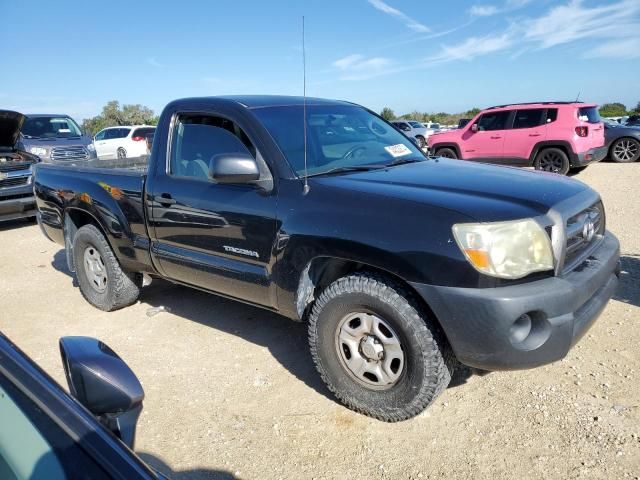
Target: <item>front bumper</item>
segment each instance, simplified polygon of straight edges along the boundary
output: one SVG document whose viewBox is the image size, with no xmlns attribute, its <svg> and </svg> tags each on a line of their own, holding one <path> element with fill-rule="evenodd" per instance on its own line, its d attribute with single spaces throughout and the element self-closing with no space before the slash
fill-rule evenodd
<svg viewBox="0 0 640 480">
<path fill-rule="evenodd" d="M 615 236 L 607 232 L 597 249 L 581 264 L 565 275 L 512 286 L 483 289 L 459 288 L 417 284 L 412 285 L 430 306 L 439 320 L 459 361 L 469 366 L 486 370 L 508 370 L 530 368 L 553 362 L 564 357 L 596 320 L 614 293 L 618 282 L 619 266 L 619 243 Z"/>
<path fill-rule="evenodd" d="M 33 193 L 33 186 L 29 184 L 24 186 L 2 189 L 0 192 L 0 221 L 5 221 L 31 217 L 36 215 L 36 208 L 35 199 Z"/>
<path fill-rule="evenodd" d="M 590 150 L 576 154 L 572 160 L 572 166 L 585 166 L 592 163 L 596 163 L 602 160 L 606 157 L 608 151 L 606 146 L 602 146 L 602 147 L 590 149 Z"/>
</svg>

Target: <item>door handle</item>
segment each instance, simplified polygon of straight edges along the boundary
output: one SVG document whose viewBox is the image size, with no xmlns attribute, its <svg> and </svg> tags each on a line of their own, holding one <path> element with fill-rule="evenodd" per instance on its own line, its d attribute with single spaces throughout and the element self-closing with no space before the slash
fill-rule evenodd
<svg viewBox="0 0 640 480">
<path fill-rule="evenodd" d="M 531 137 L 538 137 L 542 135 L 539 133 L 533 133 L 528 135 Z"/>
<path fill-rule="evenodd" d="M 169 194 L 161 194 L 163 195 L 155 196 L 153 200 L 163 205 L 171 205 L 176 203 L 176 200 L 172 198 Z"/>
<path fill-rule="evenodd" d="M 492 136 L 489 138 L 494 139 L 500 139 L 503 137 L 499 136 Z"/>
</svg>

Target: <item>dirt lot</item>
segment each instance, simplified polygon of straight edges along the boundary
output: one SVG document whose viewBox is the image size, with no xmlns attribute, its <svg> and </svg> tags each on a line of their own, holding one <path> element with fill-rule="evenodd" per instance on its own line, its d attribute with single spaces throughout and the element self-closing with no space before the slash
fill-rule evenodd
<svg viewBox="0 0 640 480">
<path fill-rule="evenodd" d="M 141 379 L 147 395 L 136 447 L 142 457 L 169 475 L 186 479 L 215 478 L 407 478 L 414 479 L 453 478 L 640 478 L 640 331 L 637 325 L 640 314 L 640 165 L 598 164 L 575 177 L 599 190 L 607 208 L 609 228 L 621 238 L 623 271 L 621 287 L 599 321 L 565 360 L 531 371 L 493 373 L 483 377 L 459 378 L 429 410 L 413 420 L 390 425 L 353 413 L 337 403 L 319 381 L 308 354 L 304 326 L 254 308 L 162 282 L 155 282 L 145 290 L 140 303 L 115 313 L 99 312 L 84 301 L 65 266 L 64 251 L 44 238 L 34 223 L 20 222 L 0 226 L 0 328 L 62 384 L 64 380 L 56 340 L 62 335 L 90 335 L 104 340 L 128 362 Z M 148 317 L 149 308 L 163 305 L 171 311 Z"/>
</svg>

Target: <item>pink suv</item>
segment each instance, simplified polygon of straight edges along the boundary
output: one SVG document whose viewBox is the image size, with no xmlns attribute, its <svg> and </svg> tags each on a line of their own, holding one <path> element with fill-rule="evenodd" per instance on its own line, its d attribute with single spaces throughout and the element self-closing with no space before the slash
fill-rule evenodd
<svg viewBox="0 0 640 480">
<path fill-rule="evenodd" d="M 604 129 L 596 105 L 577 102 L 543 102 L 539 103 L 515 104 L 493 107 L 483 110 L 463 127 L 458 129 L 434 134 L 427 139 L 430 153 L 437 156 L 516 166 L 533 166 L 539 170 L 565 174 L 571 169 L 578 170 L 593 162 L 598 162 L 606 156 Z"/>
</svg>

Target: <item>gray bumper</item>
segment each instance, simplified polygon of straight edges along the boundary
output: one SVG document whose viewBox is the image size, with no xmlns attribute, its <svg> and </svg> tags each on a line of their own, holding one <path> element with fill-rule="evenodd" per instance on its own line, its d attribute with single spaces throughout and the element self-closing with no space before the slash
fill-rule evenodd
<svg viewBox="0 0 640 480">
<path fill-rule="evenodd" d="M 563 358 L 596 320 L 614 293 L 618 282 L 619 266 L 619 243 L 615 236 L 607 232 L 600 245 L 583 263 L 564 276 L 554 277 L 513 286 L 484 289 L 458 288 L 416 284 L 412 284 L 431 307 L 438 318 L 459 361 L 469 366 L 487 370 L 508 370 L 529 368 L 549 363 Z"/>
<path fill-rule="evenodd" d="M 606 157 L 608 151 L 606 146 L 597 148 L 591 149 L 585 152 L 579 153 L 573 158 L 572 166 L 584 166 L 589 164 L 598 162 L 602 160 Z"/>
<path fill-rule="evenodd" d="M 33 193 L 33 187 L 31 184 L 19 187 L 8 188 L 0 190 L 0 221 L 4 221 L 30 217 L 35 216 L 36 210 L 35 199 Z"/>
</svg>

